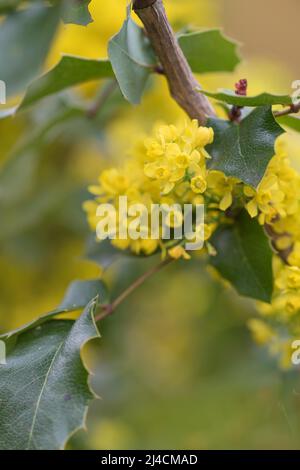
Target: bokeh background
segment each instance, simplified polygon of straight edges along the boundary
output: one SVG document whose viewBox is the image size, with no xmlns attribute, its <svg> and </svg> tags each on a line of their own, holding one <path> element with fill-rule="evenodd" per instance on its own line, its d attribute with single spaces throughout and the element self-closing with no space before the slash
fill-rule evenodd
<svg viewBox="0 0 300 470">
<path fill-rule="evenodd" d="M 221 283 L 199 261 L 180 262 L 153 277 L 124 303 L 113 316 L 100 324 L 102 339 L 86 348 L 86 360 L 93 371 L 92 386 L 102 399 L 94 402 L 88 415 L 87 430 L 77 433 L 68 444 L 70 449 L 176 448 L 181 449 L 300 448 L 300 371 L 281 371 L 275 359 L 253 343 L 246 325 L 247 319 L 255 314 L 255 304 L 240 297 Z M 115 295 L 152 264 L 156 259 L 116 258 L 105 271 L 84 256 L 90 235 L 81 204 L 88 198 L 87 186 L 95 181 L 101 169 L 122 160 L 136 139 L 150 130 L 157 121 L 174 122 L 183 117 L 182 112 L 170 98 L 163 78 L 157 76 L 152 81 L 141 105 L 134 108 L 124 102 L 117 91 L 94 120 L 80 117 L 65 120 L 58 125 L 55 118 L 71 100 L 93 100 L 100 83 L 91 84 L 46 100 L 29 114 L 0 121 L 1 150 L 0 155 L 0 327 L 3 331 L 22 324 L 55 307 L 60 301 L 69 282 L 75 278 L 86 279 L 103 275 Z M 165 0 L 166 8 L 174 28 L 179 29 L 187 24 L 206 27 L 221 26 L 226 34 L 240 41 L 244 61 L 233 74 L 202 75 L 199 79 L 206 89 L 233 88 L 236 79 L 248 78 L 250 94 L 266 90 L 278 93 L 290 93 L 292 80 L 300 79 L 298 30 L 300 11 L 300 0 L 251 0 Z M 106 56 L 107 41 L 120 27 L 124 19 L 126 0 L 112 0 L 104 6 L 102 0 L 91 0 L 91 11 L 95 22 L 86 28 L 72 25 L 61 27 L 48 58 L 46 68 L 55 64 L 63 52 L 96 58 Z M 300 168 L 300 138 L 290 133 L 286 140 L 294 166 Z"/>
</svg>

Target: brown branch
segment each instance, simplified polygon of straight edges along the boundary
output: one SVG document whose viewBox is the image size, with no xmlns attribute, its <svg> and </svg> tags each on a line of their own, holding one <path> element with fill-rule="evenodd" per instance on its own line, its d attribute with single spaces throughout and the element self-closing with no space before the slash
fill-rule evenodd
<svg viewBox="0 0 300 470">
<path fill-rule="evenodd" d="M 196 90 L 200 85 L 194 77 L 189 65 L 180 47 L 168 21 L 162 0 L 133 0 L 133 8 L 135 12 L 141 20 L 145 28 L 148 37 L 152 45 L 159 60 L 169 85 L 170 94 L 179 105 L 188 114 L 191 119 L 197 119 L 200 124 L 205 124 L 208 116 L 215 116 L 215 111 L 207 98 Z"/>
<path fill-rule="evenodd" d="M 293 104 L 288 108 L 285 109 L 281 111 L 274 112 L 274 116 L 277 117 L 285 116 L 291 114 L 297 114 L 300 110 L 300 102 L 297 104 Z"/>
<path fill-rule="evenodd" d="M 103 319 L 112 314 L 119 305 L 133 292 L 146 281 L 150 277 L 158 272 L 163 268 L 175 260 L 172 258 L 167 258 L 158 264 L 154 266 L 149 270 L 147 271 L 135 281 L 126 289 L 110 304 L 106 305 L 102 307 L 102 312 L 95 316 L 95 321 L 97 322 Z"/>
</svg>

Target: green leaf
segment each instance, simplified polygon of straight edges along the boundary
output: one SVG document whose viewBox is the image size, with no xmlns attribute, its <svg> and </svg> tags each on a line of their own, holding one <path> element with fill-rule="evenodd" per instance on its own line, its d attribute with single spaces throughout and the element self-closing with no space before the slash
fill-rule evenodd
<svg viewBox="0 0 300 470">
<path fill-rule="evenodd" d="M 63 449 L 70 435 L 80 428 L 84 427 L 88 403 L 94 396 L 88 385 L 88 373 L 84 366 L 81 357 L 82 347 L 92 339 L 100 336 L 94 321 L 95 300 L 93 300 L 76 322 L 69 320 L 53 320 L 23 333 L 18 337 L 16 345 L 7 355 L 7 364 L 0 367 L 0 399 L 1 403 L 0 414 L 0 449 L 21 450 L 25 449 L 40 450 L 50 450 Z"/>
<path fill-rule="evenodd" d="M 79 57 L 65 55 L 55 67 L 41 77 L 36 79 L 29 87 L 19 109 L 25 109 L 46 97 L 59 92 L 69 87 L 93 80 L 97 80 L 105 78 L 110 78 L 114 76 L 109 60 L 92 60 Z"/>
<path fill-rule="evenodd" d="M 178 38 L 179 44 L 194 73 L 220 72 L 233 71 L 240 62 L 240 58 L 237 52 L 237 43 L 223 35 L 219 29 L 214 29 L 210 30 L 198 31 L 179 35 Z"/>
<path fill-rule="evenodd" d="M 288 106 L 292 104 L 292 100 L 291 96 L 287 95 L 276 95 L 267 93 L 263 93 L 255 96 L 244 96 L 236 95 L 234 91 L 225 89 L 214 93 L 206 91 L 200 90 L 199 91 L 209 97 L 213 98 L 231 105 L 244 106 L 252 107 L 265 106 L 280 105 L 284 105 Z"/>
<path fill-rule="evenodd" d="M 287 115 L 285 116 L 277 117 L 277 119 L 281 125 L 286 126 L 296 131 L 300 132 L 300 117 L 299 117 Z"/>
<path fill-rule="evenodd" d="M 29 323 L 17 329 L 4 334 L 0 336 L 0 340 L 7 340 L 24 332 L 37 327 L 48 321 L 53 317 L 57 315 L 82 309 L 86 307 L 86 306 L 93 298 L 98 297 L 98 303 L 103 305 L 109 302 L 108 290 L 102 280 L 89 280 L 85 281 L 77 280 L 70 284 L 60 305 L 55 309 Z"/>
<path fill-rule="evenodd" d="M 71 23 L 85 26 L 92 22 L 93 20 L 90 14 L 88 6 L 92 0 L 65 0 L 64 5 L 62 16 L 64 23 Z"/>
<path fill-rule="evenodd" d="M 59 23 L 60 11 L 60 6 L 51 7 L 47 7 L 39 5 L 35 5 L 29 8 L 15 12 L 7 16 L 5 20 L 1 23 L 0 34 L 0 62 L 1 78 L 6 84 L 7 92 L 7 96 L 13 95 L 23 90 L 28 84 L 39 72 L 44 62 L 50 47 Z"/>
<path fill-rule="evenodd" d="M 99 296 L 99 303 L 103 304 L 108 302 L 108 293 L 106 287 L 102 281 L 98 279 L 93 280 L 77 280 L 72 282 L 69 286 L 64 297 L 64 298 L 59 307 L 59 309 L 66 311 L 77 310 L 85 307 L 91 300 L 97 296 Z"/>
<path fill-rule="evenodd" d="M 284 131 L 277 123 L 274 118 L 271 107 L 259 107 L 252 111 L 239 125 L 228 121 L 213 118 L 208 120 L 208 125 L 214 128 L 215 135 L 213 143 L 206 148 L 212 157 L 209 163 L 210 168 L 222 171 L 228 176 L 233 176 L 238 178 L 245 183 L 256 188 L 263 176 L 270 160 L 274 155 L 274 146 L 276 138 L 280 136 Z"/>
<path fill-rule="evenodd" d="M 61 15 L 62 18 L 65 23 L 71 23 L 85 26 L 93 21 L 89 11 L 89 5 L 92 0 L 50 0 L 50 3 L 54 5 L 59 2 L 62 4 Z M 0 14 L 5 14 L 12 11 L 17 9 L 19 6 L 27 3 L 26 0 L 0 0 Z M 31 2 L 37 2 L 45 4 L 48 2 L 45 0 L 28 0 Z"/>
<path fill-rule="evenodd" d="M 127 100 L 133 104 L 139 104 L 148 78 L 156 62 L 154 54 L 150 44 L 142 29 L 133 22 L 129 16 L 128 16 L 119 32 L 110 39 L 108 46 L 108 52 L 111 63 L 122 93 Z"/>
<path fill-rule="evenodd" d="M 217 252 L 216 256 L 211 257 L 210 262 L 219 272 L 219 273 L 235 287 L 239 294 L 270 303 L 273 289 L 272 262 L 272 251 L 266 236 L 262 228 L 255 219 L 251 219 L 249 215 L 244 211 L 240 215 L 234 222 L 234 224 L 220 227 L 212 237 L 211 242 Z"/>
</svg>

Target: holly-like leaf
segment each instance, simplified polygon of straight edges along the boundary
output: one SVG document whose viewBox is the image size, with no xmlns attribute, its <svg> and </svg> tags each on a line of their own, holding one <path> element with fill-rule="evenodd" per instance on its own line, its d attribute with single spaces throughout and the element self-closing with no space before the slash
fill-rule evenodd
<svg viewBox="0 0 300 470">
<path fill-rule="evenodd" d="M 8 352 L 6 360 L 7 364 L 0 367 L 0 449 L 5 450 L 9 449 L 16 450 L 33 449 L 31 450 L 54 450 L 63 448 L 71 434 L 84 426 L 88 403 L 94 396 L 88 385 L 88 373 L 81 359 L 82 347 L 92 339 L 100 336 L 94 321 L 95 300 L 93 300 L 76 322 L 69 320 L 53 320 L 20 334 L 14 347 Z"/>
<path fill-rule="evenodd" d="M 80 280 L 74 281 L 70 284 L 60 305 L 53 310 L 29 323 L 17 329 L 4 334 L 0 336 L 0 340 L 7 340 L 29 330 L 37 327 L 48 321 L 52 318 L 57 315 L 82 309 L 93 299 L 97 297 L 97 302 L 100 304 L 104 304 L 108 303 L 109 298 L 107 289 L 103 281 L 97 279 L 95 280 L 90 280 L 84 281 Z"/>
<path fill-rule="evenodd" d="M 48 7 L 41 5 L 34 5 L 29 8 L 15 12 L 7 16 L 1 24 L 0 33 L 0 64 L 1 78 L 6 84 L 7 96 L 13 95 L 23 90 L 28 84 L 39 72 L 44 62 L 50 47 L 59 23 L 61 7 L 58 3 L 55 7 Z"/>
<path fill-rule="evenodd" d="M 64 6 L 62 14 L 62 18 L 65 23 L 71 23 L 85 26 L 92 22 L 93 20 L 89 11 L 89 5 L 92 0 L 64 0 Z"/>
<path fill-rule="evenodd" d="M 291 96 L 287 95 L 276 95 L 268 93 L 264 93 L 254 96 L 245 96 L 237 95 L 234 91 L 225 89 L 214 93 L 206 91 L 200 90 L 199 91 L 207 96 L 215 99 L 219 101 L 224 102 L 230 105 L 244 106 L 253 107 L 263 106 L 282 105 L 288 106 L 292 104 L 292 100 Z"/>
<path fill-rule="evenodd" d="M 133 104 L 139 104 L 148 78 L 156 62 L 154 54 L 148 39 L 141 28 L 131 20 L 130 16 L 128 16 L 119 32 L 110 39 L 108 46 L 108 54 L 116 77 L 123 95 L 127 100 Z"/>
<path fill-rule="evenodd" d="M 179 44 L 194 73 L 225 72 L 233 71 L 240 61 L 240 58 L 237 52 L 237 43 L 223 35 L 219 29 L 213 29 L 211 30 L 207 30 L 191 32 L 179 35 L 178 38 Z"/>
<path fill-rule="evenodd" d="M 212 245 L 215 247 L 217 254 L 211 257 L 210 262 L 219 272 L 228 281 L 235 287 L 239 294 L 266 302 L 270 302 L 273 289 L 272 260 L 272 251 L 266 236 L 262 228 L 255 219 L 251 219 L 247 212 L 242 212 L 232 225 L 228 225 L 222 226 L 216 231 L 211 240 Z"/>
<path fill-rule="evenodd" d="M 213 144 L 207 147 L 208 151 L 212 157 L 209 164 L 211 169 L 223 171 L 228 176 L 233 176 L 256 188 L 263 176 L 270 160 L 274 155 L 274 146 L 276 138 L 281 135 L 284 131 L 277 123 L 274 118 L 271 107 L 258 107 L 249 114 L 239 125 L 228 121 L 213 118 L 208 120 L 208 125 L 214 128 L 215 135 Z"/>
<path fill-rule="evenodd" d="M 300 117 L 293 116 L 289 115 L 285 115 L 287 116 L 282 116 L 277 118 L 278 121 L 281 125 L 286 126 L 296 131 L 300 132 Z"/>
<path fill-rule="evenodd" d="M 65 55 L 54 68 L 34 81 L 29 87 L 19 109 L 25 109 L 46 97 L 59 92 L 69 87 L 77 85 L 88 81 L 106 78 L 110 78 L 114 76 L 109 60 L 92 60 L 79 57 Z"/>
</svg>

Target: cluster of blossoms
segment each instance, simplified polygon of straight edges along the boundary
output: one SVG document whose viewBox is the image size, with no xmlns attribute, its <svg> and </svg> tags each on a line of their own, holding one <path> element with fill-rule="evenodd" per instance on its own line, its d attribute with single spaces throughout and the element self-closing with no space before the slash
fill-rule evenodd
<svg viewBox="0 0 300 470">
<path fill-rule="evenodd" d="M 130 156 L 121 167 L 104 170 L 100 175 L 98 185 L 90 187 L 90 192 L 96 197 L 83 205 L 91 228 L 95 231 L 99 218 L 96 214 L 97 207 L 101 204 L 109 202 L 118 210 L 119 196 L 126 196 L 129 205 L 140 203 L 150 208 L 152 204 L 182 205 L 187 204 L 203 204 L 205 209 L 205 221 L 203 229 L 205 243 L 201 251 L 214 255 L 214 250 L 208 241 L 220 223 L 232 222 L 231 208 L 244 209 L 263 226 L 274 250 L 274 293 L 271 305 L 260 305 L 261 318 L 249 321 L 249 326 L 258 342 L 269 345 L 272 351 L 282 353 L 284 358 L 291 343 L 291 338 L 300 334 L 300 323 L 297 315 L 300 311 L 300 175 L 292 168 L 283 147 L 277 141 L 275 154 L 270 162 L 263 178 L 257 188 L 250 187 L 236 178 L 227 176 L 222 172 L 210 169 L 210 156 L 206 148 L 214 139 L 213 129 L 199 126 L 195 119 L 181 127 L 172 125 L 157 127 L 153 136 L 138 144 Z M 170 240 L 145 238 L 135 239 L 121 239 L 117 237 L 110 242 L 119 249 L 129 249 L 135 253 L 149 255 L 159 250 L 172 257 L 189 259 L 190 255 L 184 249 L 181 240 Z M 126 217 L 130 220 L 129 212 Z"/>
<path fill-rule="evenodd" d="M 257 189 L 245 188 L 244 192 L 252 199 L 246 204 L 246 208 L 252 217 L 258 217 L 260 224 L 264 226 L 266 233 L 270 238 L 275 253 L 273 259 L 274 290 L 271 305 L 258 303 L 258 309 L 261 314 L 261 318 L 249 320 L 249 326 L 257 342 L 268 346 L 271 353 L 280 357 L 280 362 L 283 367 L 291 367 L 292 341 L 300 338 L 300 211 L 300 176 L 291 166 L 288 158 L 281 144 L 277 142 L 276 149 L 276 154 L 271 160 L 264 177 Z"/>
<path fill-rule="evenodd" d="M 216 226 L 219 215 L 219 207 L 217 194 L 213 195 L 215 189 L 224 185 L 225 192 L 222 196 L 221 201 L 226 191 L 226 178 L 217 172 L 208 172 L 206 162 L 209 156 L 204 147 L 213 142 L 213 129 L 204 127 L 198 127 L 197 121 L 192 121 L 180 129 L 174 126 L 159 126 L 155 137 L 148 139 L 136 146 L 130 158 L 126 160 L 122 168 L 112 168 L 103 171 L 99 178 L 99 185 L 90 187 L 90 192 L 96 196 L 93 201 L 87 201 L 84 206 L 87 213 L 90 225 L 94 231 L 100 218 L 96 216 L 97 205 L 109 202 L 113 204 L 118 211 L 120 196 L 127 196 L 128 206 L 139 203 L 145 205 L 151 212 L 151 205 L 156 204 L 172 206 L 176 204 L 182 206 L 186 204 L 205 204 L 206 215 L 203 229 L 204 239 L 208 240 Z M 115 246 L 121 249 L 129 249 L 135 253 L 149 255 L 160 249 L 164 252 L 168 251 L 171 256 L 190 258 L 177 240 L 149 239 L 141 238 L 133 241 L 130 237 L 121 240 L 118 236 L 110 241 Z M 225 211 L 225 200 L 220 204 Z M 131 215 L 127 214 L 128 223 Z M 229 207 L 231 201 L 226 205 Z"/>
</svg>

